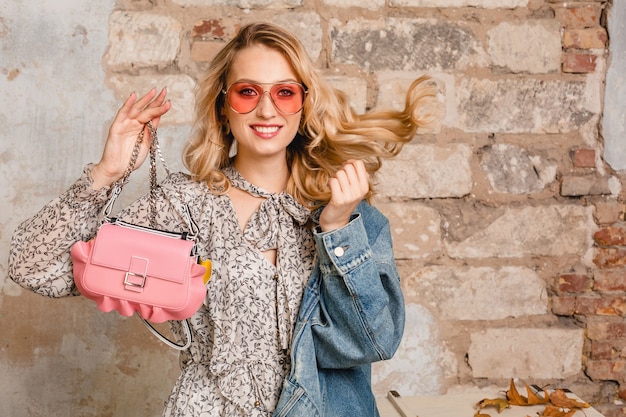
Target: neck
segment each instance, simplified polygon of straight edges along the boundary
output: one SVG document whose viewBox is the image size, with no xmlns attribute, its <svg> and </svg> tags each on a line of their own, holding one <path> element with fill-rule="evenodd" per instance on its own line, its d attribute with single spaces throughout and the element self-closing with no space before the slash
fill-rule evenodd
<svg viewBox="0 0 626 417">
<path fill-rule="evenodd" d="M 285 158 L 278 160 L 274 159 L 270 160 L 257 159 L 253 161 L 249 159 L 236 156 L 234 162 L 234 166 L 247 181 L 269 192 L 275 193 L 279 193 L 285 190 L 289 176 L 289 171 Z"/>
</svg>

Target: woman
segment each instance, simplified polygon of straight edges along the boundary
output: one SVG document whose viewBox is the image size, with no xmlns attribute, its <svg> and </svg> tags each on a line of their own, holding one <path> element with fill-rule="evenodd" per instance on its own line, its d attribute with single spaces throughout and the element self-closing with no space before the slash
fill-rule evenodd
<svg viewBox="0 0 626 417">
<path fill-rule="evenodd" d="M 434 95 L 433 89 L 417 79 L 408 92 L 406 109 L 401 112 L 374 112 L 358 116 L 350 108 L 345 96 L 325 83 L 295 37 L 271 24 L 253 24 L 243 27 L 213 61 L 197 92 L 195 131 L 183 155 L 191 175 L 173 174 L 162 183 L 163 197 L 157 201 L 158 225 L 163 230 L 184 231 L 180 208 L 186 203 L 200 230 L 197 241 L 200 257 L 212 260 L 213 269 L 204 304 L 190 320 L 194 343 L 180 355 L 182 372 L 166 404 L 163 416 L 378 416 L 370 382 L 370 363 L 392 357 L 400 341 L 404 324 L 404 308 L 387 219 L 366 202 L 372 194 L 370 175 L 379 169 L 381 158 L 395 156 L 425 120 L 418 115 L 424 100 Z M 112 185 L 121 178 L 130 159 L 137 136 L 151 119 L 155 127 L 171 106 L 164 91 L 152 90 L 139 99 L 133 93 L 119 110 L 111 126 L 101 161 L 87 165 L 81 177 L 69 190 L 19 226 L 13 237 L 8 275 L 19 284 L 45 296 L 58 297 L 78 294 L 73 282 L 70 249 L 74 242 L 94 237 L 99 225 L 98 218 Z M 118 216 L 136 224 L 148 224 L 149 200 L 146 196 L 128 207 Z M 144 141 L 135 169 L 145 160 L 150 141 Z M 180 322 L 171 322 L 172 330 L 181 337 Z"/>
</svg>

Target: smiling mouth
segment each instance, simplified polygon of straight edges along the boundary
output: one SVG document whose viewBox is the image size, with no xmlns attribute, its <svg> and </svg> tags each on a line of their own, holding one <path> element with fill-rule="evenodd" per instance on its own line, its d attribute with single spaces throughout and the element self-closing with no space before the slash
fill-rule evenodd
<svg viewBox="0 0 626 417">
<path fill-rule="evenodd" d="M 258 132 L 261 133 L 265 134 L 269 134 L 277 132 L 279 129 L 279 127 L 277 126 L 253 126 L 253 129 Z"/>
</svg>

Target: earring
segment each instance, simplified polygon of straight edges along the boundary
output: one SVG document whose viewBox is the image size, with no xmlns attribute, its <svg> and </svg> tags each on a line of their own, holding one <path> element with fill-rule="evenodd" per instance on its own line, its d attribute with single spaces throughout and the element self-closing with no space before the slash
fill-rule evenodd
<svg viewBox="0 0 626 417">
<path fill-rule="evenodd" d="M 229 158 L 233 158 L 237 153 L 237 142 L 234 138 L 229 149 Z"/>
</svg>

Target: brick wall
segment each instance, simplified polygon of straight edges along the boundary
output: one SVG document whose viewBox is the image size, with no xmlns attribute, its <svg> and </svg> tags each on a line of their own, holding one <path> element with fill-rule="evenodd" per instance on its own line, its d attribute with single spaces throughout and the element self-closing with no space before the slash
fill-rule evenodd
<svg viewBox="0 0 626 417">
<path fill-rule="evenodd" d="M 429 72 L 441 86 L 441 122 L 431 130 L 421 132 L 397 159 L 384 165 L 380 176 L 379 207 L 390 217 L 408 304 L 408 321 L 405 340 L 395 360 L 376 366 L 375 387 L 381 395 L 391 384 L 406 394 L 436 394 L 454 388 L 503 383 L 511 377 L 571 387 L 610 417 L 626 414 L 618 400 L 625 390 L 625 231 L 619 224 L 621 181 L 602 160 L 602 142 L 598 133 L 609 37 L 602 21 L 607 1 L 566 2 L 531 0 L 492 1 L 488 0 L 443 1 L 413 0 L 238 2 L 178 0 L 147 8 L 128 2 L 111 16 L 111 45 L 106 61 L 121 98 L 134 85 L 168 84 L 178 111 L 168 117 L 167 123 L 188 123 L 188 88 L 225 41 L 246 21 L 267 19 L 295 31 L 330 81 L 350 94 L 354 108 L 360 112 L 373 107 L 402 105 L 402 92 L 413 78 Z"/>
<path fill-rule="evenodd" d="M 404 343 L 395 360 L 375 366 L 374 384 L 380 395 L 392 385 L 405 394 L 433 394 L 475 385 L 504 384 L 510 377 L 570 387 L 610 417 L 626 415 L 618 399 L 625 399 L 625 303 L 626 233 L 619 223 L 621 179 L 602 160 L 602 141 L 598 132 L 607 59 L 608 36 L 603 17 L 607 1 L 566 2 L 531 0 L 490 1 L 484 0 L 296 1 L 210 2 L 176 0 L 153 7 L 121 7 L 111 17 L 111 46 L 106 60 L 120 97 L 137 84 L 168 84 L 178 111 L 168 118 L 167 123 L 188 123 L 188 87 L 238 26 L 251 20 L 270 20 L 296 32 L 329 80 L 350 93 L 356 111 L 385 106 L 399 106 L 408 83 L 422 73 L 430 73 L 440 84 L 440 124 L 420 134 L 398 159 L 384 165 L 380 176 L 379 203 L 392 222 L 397 257 L 404 281 L 409 317 Z M 160 47 L 136 50 L 145 40 Z"/>
<path fill-rule="evenodd" d="M 626 242 L 624 176 L 604 162 L 600 127 L 610 34 L 604 24 L 610 1 L 492 0 L 168 0 L 146 2 L 119 0 L 110 15 L 108 46 L 103 58 L 106 84 L 121 102 L 132 91 L 142 92 L 153 86 L 167 86 L 174 107 L 162 122 L 165 155 L 180 149 L 185 126 L 191 121 L 194 83 L 220 47 L 247 21 L 269 20 L 296 32 L 327 79 L 350 94 L 355 110 L 401 106 L 403 94 L 411 80 L 424 73 L 432 74 L 440 86 L 440 122 L 421 132 L 397 159 L 385 163 L 379 177 L 379 206 L 391 219 L 395 251 L 405 290 L 408 320 L 404 339 L 396 358 L 374 367 L 374 389 L 380 395 L 393 388 L 405 395 L 430 395 L 487 386 L 504 387 L 512 376 L 534 383 L 568 387 L 587 400 L 608 417 L 626 417 Z M 131 366 L 128 358 L 91 371 L 96 375 L 133 375 L 133 387 L 113 384 L 98 396 L 82 393 L 80 387 L 68 388 L 69 396 L 88 396 L 73 409 L 110 410 L 131 409 L 133 401 L 120 399 L 144 384 L 159 380 L 148 365 L 158 359 L 175 367 L 171 352 L 151 350 L 148 358 Z M 108 342 L 120 352 L 130 351 L 127 330 L 121 330 Z M 41 329 L 48 339 L 21 343 L 29 349 L 66 344 Z M 160 402 L 153 407 L 134 409 L 135 415 L 152 415 L 160 410 Z M 96 351 L 102 340 L 91 336 L 77 337 Z M 5 298 L 5 306 L 23 312 L 23 301 Z M 132 338 L 132 346 L 145 346 L 144 334 Z M 106 315 L 109 331 L 119 324 Z M 39 317 L 20 318 L 24 323 L 37 323 Z"/>
</svg>

